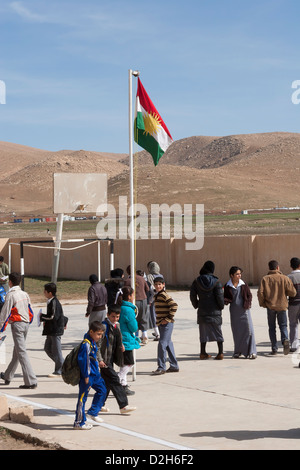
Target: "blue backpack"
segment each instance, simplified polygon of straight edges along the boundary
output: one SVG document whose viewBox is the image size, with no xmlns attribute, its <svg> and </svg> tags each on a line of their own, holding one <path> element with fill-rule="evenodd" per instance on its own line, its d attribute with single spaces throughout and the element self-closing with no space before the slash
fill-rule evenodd
<svg viewBox="0 0 300 470">
<path fill-rule="evenodd" d="M 6 292 L 3 286 L 0 286 L 0 312 L 4 304 L 5 300 Z"/>
</svg>

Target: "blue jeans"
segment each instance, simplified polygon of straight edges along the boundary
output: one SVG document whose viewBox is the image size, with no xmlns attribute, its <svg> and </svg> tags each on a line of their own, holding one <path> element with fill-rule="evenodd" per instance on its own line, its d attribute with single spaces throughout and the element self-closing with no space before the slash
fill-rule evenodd
<svg viewBox="0 0 300 470">
<path fill-rule="evenodd" d="M 168 324 L 158 326 L 160 337 L 158 344 L 158 357 L 157 361 L 158 365 L 158 369 L 166 370 L 166 353 L 168 353 L 170 367 L 179 369 L 178 365 L 173 344 L 171 338 L 173 330 L 174 323 L 166 323 Z"/>
<path fill-rule="evenodd" d="M 271 343 L 272 348 L 273 352 L 278 350 L 277 344 L 276 329 L 276 318 L 278 323 L 281 336 L 281 341 L 283 345 L 284 340 L 288 339 L 287 319 L 286 310 L 281 311 L 277 311 L 267 308 L 267 312 L 269 331 L 269 335 Z"/>
</svg>

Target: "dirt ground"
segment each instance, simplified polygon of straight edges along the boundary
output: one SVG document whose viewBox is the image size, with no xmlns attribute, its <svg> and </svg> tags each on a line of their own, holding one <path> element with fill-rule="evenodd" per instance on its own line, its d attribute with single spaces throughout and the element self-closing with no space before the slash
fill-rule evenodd
<svg viewBox="0 0 300 470">
<path fill-rule="evenodd" d="M 21 438 L 16 438 L 11 435 L 10 432 L 3 428 L 0 428 L 0 450 L 55 450 L 48 447 L 37 444 L 29 442 Z"/>
</svg>

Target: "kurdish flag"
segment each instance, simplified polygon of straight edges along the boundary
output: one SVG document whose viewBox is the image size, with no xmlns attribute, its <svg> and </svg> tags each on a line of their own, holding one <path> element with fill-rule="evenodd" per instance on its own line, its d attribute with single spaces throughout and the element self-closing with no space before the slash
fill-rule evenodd
<svg viewBox="0 0 300 470">
<path fill-rule="evenodd" d="M 159 160 L 172 142 L 174 142 L 165 124 L 145 90 L 139 78 L 138 79 L 138 86 L 137 90 L 135 114 L 134 129 L 134 139 L 136 143 L 149 152 L 152 156 L 155 166 L 157 165 Z"/>
</svg>

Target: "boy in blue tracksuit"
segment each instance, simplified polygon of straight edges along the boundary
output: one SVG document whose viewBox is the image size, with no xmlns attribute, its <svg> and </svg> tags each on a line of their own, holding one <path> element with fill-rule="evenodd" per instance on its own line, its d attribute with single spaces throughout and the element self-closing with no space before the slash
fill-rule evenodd
<svg viewBox="0 0 300 470">
<path fill-rule="evenodd" d="M 98 414 L 105 402 L 107 392 L 104 380 L 101 376 L 97 358 L 97 349 L 96 342 L 100 340 L 105 329 L 104 325 L 97 321 L 95 321 L 90 325 L 88 333 L 84 334 L 84 339 L 80 347 L 78 355 L 78 362 L 80 370 L 79 394 L 76 409 L 76 413 L 74 425 L 74 429 L 80 429 L 84 430 L 91 429 L 92 425 L 86 423 L 85 405 L 90 389 L 92 388 L 96 391 L 91 406 L 87 412 L 87 417 L 99 423 L 103 421 L 98 415 Z"/>
</svg>

